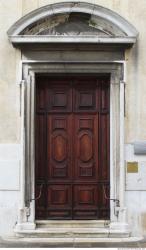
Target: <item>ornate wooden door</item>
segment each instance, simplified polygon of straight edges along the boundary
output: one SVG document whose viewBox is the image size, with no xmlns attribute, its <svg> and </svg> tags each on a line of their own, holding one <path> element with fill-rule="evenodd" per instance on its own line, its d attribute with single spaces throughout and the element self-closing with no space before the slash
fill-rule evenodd
<svg viewBox="0 0 146 250">
<path fill-rule="evenodd" d="M 36 201 L 36 219 L 109 219 L 109 200 L 105 198 L 109 196 L 109 144 L 109 117 L 110 113 L 109 106 L 109 77 L 80 77 L 52 78 L 45 76 L 38 76 L 36 79 L 36 146 L 36 174 L 36 191 L 35 196 L 39 198 Z"/>
</svg>

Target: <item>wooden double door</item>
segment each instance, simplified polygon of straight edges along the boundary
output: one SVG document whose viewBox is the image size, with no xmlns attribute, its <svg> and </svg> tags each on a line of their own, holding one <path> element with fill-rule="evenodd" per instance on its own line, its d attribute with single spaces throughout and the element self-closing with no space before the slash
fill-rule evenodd
<svg viewBox="0 0 146 250">
<path fill-rule="evenodd" d="M 109 219 L 110 210 L 108 196 L 109 198 L 109 169 L 110 163 L 109 154 L 109 123 L 109 117 L 110 113 L 109 106 L 109 76 L 95 77 L 52 77 L 40 75 L 36 77 L 36 124 L 35 147 L 35 179 L 36 213 L 36 219 Z"/>
</svg>

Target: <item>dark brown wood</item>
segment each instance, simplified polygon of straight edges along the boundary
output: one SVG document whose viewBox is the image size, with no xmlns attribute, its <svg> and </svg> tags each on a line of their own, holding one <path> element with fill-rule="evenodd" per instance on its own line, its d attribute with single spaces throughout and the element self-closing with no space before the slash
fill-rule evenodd
<svg viewBox="0 0 146 250">
<path fill-rule="evenodd" d="M 109 178 L 110 162 L 109 155 L 110 150 L 109 133 L 109 120 L 110 116 L 109 103 L 109 77 L 76 77 L 56 78 L 45 76 L 38 76 L 36 79 L 36 158 L 36 196 L 40 195 L 40 188 L 42 188 L 41 197 L 36 202 L 36 219 L 109 219 L 110 208 L 109 207 L 109 200 L 105 199 L 105 194 L 109 197 Z"/>
</svg>

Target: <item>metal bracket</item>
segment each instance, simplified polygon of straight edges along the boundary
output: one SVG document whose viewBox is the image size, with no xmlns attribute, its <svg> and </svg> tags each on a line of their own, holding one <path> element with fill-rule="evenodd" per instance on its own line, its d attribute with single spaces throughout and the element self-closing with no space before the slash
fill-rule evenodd
<svg viewBox="0 0 146 250">
<path fill-rule="evenodd" d="M 40 199 L 42 194 L 42 191 L 44 184 L 43 182 L 40 186 L 40 188 L 39 195 L 37 197 L 27 200 L 27 202 L 30 202 L 34 200 L 35 201 Z"/>
<path fill-rule="evenodd" d="M 107 200 L 113 200 L 111 201 L 116 202 L 116 206 L 119 207 L 120 207 L 120 203 L 119 199 L 107 197 L 105 189 L 105 186 L 103 185 L 104 198 Z"/>
<path fill-rule="evenodd" d="M 28 207 L 26 207 L 26 215 L 27 217 L 30 216 L 30 208 Z"/>
<path fill-rule="evenodd" d="M 26 83 L 26 80 L 20 80 L 19 83 L 20 87 L 21 85 Z"/>
</svg>

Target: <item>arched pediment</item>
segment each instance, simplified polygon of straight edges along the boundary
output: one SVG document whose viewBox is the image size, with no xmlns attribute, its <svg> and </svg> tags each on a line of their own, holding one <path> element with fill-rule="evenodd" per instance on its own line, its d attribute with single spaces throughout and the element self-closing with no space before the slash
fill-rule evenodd
<svg viewBox="0 0 146 250">
<path fill-rule="evenodd" d="M 30 43 L 38 43 L 61 42 L 70 42 L 93 43 L 116 43 L 131 44 L 135 43 L 138 33 L 136 29 L 126 20 L 120 16 L 116 13 L 110 10 L 97 5 L 87 3 L 67 2 L 65 3 L 61 3 L 49 5 L 38 9 L 34 11 L 23 17 L 19 20 L 9 29 L 8 34 L 10 40 L 13 44 Z"/>
</svg>

